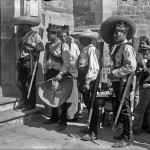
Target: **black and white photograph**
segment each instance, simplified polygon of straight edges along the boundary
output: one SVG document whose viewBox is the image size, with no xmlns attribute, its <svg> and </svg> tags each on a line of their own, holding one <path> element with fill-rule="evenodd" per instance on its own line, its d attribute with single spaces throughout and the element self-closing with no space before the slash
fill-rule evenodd
<svg viewBox="0 0 150 150">
<path fill-rule="evenodd" d="M 118 149 L 123 150 L 127 149 L 138 150 L 150 150 L 150 0 L 0 0 L 0 85 L 0 150 L 81 150 L 114 150 Z"/>
</svg>

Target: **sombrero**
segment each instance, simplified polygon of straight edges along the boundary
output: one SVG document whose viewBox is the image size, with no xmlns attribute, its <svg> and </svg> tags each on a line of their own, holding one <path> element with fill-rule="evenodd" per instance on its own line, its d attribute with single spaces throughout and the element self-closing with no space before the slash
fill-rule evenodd
<svg viewBox="0 0 150 150">
<path fill-rule="evenodd" d="M 136 31 L 136 26 L 134 21 L 129 17 L 123 16 L 119 16 L 119 15 L 117 16 L 112 16 L 107 19 L 101 24 L 100 31 L 101 36 L 105 43 L 106 42 L 107 44 L 111 44 L 113 43 L 112 28 L 114 24 L 121 21 L 126 23 L 127 25 L 128 23 L 129 29 L 127 36 L 127 40 L 130 40 L 134 35 Z"/>
<path fill-rule="evenodd" d="M 32 25 L 32 27 L 38 26 L 39 25 L 41 21 L 40 18 L 31 16 L 22 16 L 18 17 L 11 18 L 11 20 L 10 20 L 13 25 L 19 26 L 21 24 L 28 24 Z"/>
<path fill-rule="evenodd" d="M 44 102 L 48 105 L 52 107 L 57 107 L 63 104 L 70 96 L 72 91 L 73 83 L 73 79 L 70 77 L 63 77 L 61 81 L 59 82 L 57 82 L 53 80 L 48 80 L 44 82 L 44 83 L 39 86 L 38 91 L 39 96 L 43 102 Z"/>
<path fill-rule="evenodd" d="M 72 37 L 77 38 L 84 37 L 92 39 L 98 39 L 99 37 L 99 33 L 98 32 L 94 32 L 89 29 L 86 29 L 81 32 L 74 33 L 70 33 Z"/>
</svg>

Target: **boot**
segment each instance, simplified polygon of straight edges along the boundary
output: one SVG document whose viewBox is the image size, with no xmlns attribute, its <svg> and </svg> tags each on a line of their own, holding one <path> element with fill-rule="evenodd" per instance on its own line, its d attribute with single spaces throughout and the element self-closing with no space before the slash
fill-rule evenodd
<svg viewBox="0 0 150 150">
<path fill-rule="evenodd" d="M 119 140 L 119 141 L 123 139 L 124 137 L 123 133 L 117 136 L 114 136 L 113 139 Z"/>
<path fill-rule="evenodd" d="M 97 134 L 92 131 L 88 134 L 84 135 L 81 139 L 83 141 L 95 141 L 97 138 Z"/>
<path fill-rule="evenodd" d="M 133 143 L 133 137 L 132 124 L 132 117 L 130 117 L 126 115 L 124 115 L 123 118 L 123 133 L 125 137 L 126 135 L 126 140 L 132 143 Z"/>
<path fill-rule="evenodd" d="M 123 139 L 118 142 L 112 145 L 113 148 L 119 148 L 133 145 L 133 142 L 127 141 L 124 139 Z"/>
<path fill-rule="evenodd" d="M 150 129 L 149 127 L 146 131 L 146 132 L 150 134 Z"/>
<path fill-rule="evenodd" d="M 16 103 L 15 108 L 14 109 L 18 110 L 22 110 L 24 108 L 28 105 L 27 102 L 27 100 L 25 99 L 19 99 Z"/>
</svg>

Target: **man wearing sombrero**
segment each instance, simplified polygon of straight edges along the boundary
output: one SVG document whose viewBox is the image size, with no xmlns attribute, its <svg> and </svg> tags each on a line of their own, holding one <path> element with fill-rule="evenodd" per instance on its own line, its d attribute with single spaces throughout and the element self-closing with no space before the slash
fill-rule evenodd
<svg viewBox="0 0 150 150">
<path fill-rule="evenodd" d="M 36 60 L 39 55 L 39 51 L 40 52 L 44 50 L 44 46 L 42 42 L 41 43 L 41 38 L 39 34 L 31 29 L 33 27 L 35 27 L 39 25 L 40 23 L 40 19 L 36 17 L 26 16 L 23 16 L 19 17 L 15 17 L 11 20 L 13 24 L 19 27 L 18 32 L 18 36 L 21 40 L 19 44 L 19 54 L 17 60 L 17 65 L 18 77 L 17 84 L 22 94 L 23 99 L 24 103 L 23 105 L 17 107 L 23 108 L 22 110 L 24 111 L 34 109 L 36 105 L 36 74 L 33 81 L 29 98 L 27 98 L 28 90 L 28 89 L 30 85 L 34 67 L 35 63 Z"/>
<path fill-rule="evenodd" d="M 130 18 L 123 16 L 114 16 L 110 17 L 102 23 L 100 30 L 101 35 L 103 39 L 106 43 L 110 45 L 110 55 L 113 62 L 113 69 L 109 75 L 108 73 L 108 77 L 112 82 L 116 97 L 116 106 L 115 110 L 118 110 L 120 103 L 121 98 L 129 75 L 133 73 L 136 69 L 136 52 L 128 40 L 130 40 L 134 35 L 136 30 L 134 21 Z M 121 117 L 122 115 L 123 127 L 123 132 L 120 136 L 116 136 L 113 138 L 119 140 L 119 142 L 111 146 L 115 148 L 116 148 L 128 146 L 133 144 L 132 122 L 131 109 L 130 95 L 132 84 L 132 82 L 130 86 L 130 87 L 127 91 L 125 100 L 122 107 L 120 114 Z M 119 120 L 120 122 L 120 118 L 119 116 Z"/>
<path fill-rule="evenodd" d="M 79 90 L 83 96 L 84 102 L 88 110 L 88 114 L 90 112 L 91 102 L 94 91 L 97 75 L 99 71 L 98 57 L 99 53 L 95 46 L 92 43 L 92 39 L 97 40 L 99 36 L 99 33 L 95 32 L 90 31 L 92 30 L 87 29 L 72 35 L 75 38 L 79 38 L 79 40 L 80 44 L 84 47 L 81 51 L 78 62 L 78 69 L 79 73 L 78 76 L 79 86 Z M 85 128 L 87 129 L 80 130 L 80 132 L 85 133 L 87 134 L 84 136 L 83 136 L 82 140 L 87 141 L 95 140 L 97 137 L 97 132 L 98 114 L 98 106 L 97 101 L 94 102 L 93 111 L 90 124 L 89 129 Z"/>
</svg>

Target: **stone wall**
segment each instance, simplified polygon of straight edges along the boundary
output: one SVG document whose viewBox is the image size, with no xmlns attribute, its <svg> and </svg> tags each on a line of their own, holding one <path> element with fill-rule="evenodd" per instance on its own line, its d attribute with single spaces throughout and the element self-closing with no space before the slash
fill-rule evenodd
<svg viewBox="0 0 150 150">
<path fill-rule="evenodd" d="M 149 37 L 150 39 L 150 0 L 136 0 L 138 1 L 133 0 L 121 1 L 123 0 L 118 0 L 117 3 L 117 7 L 118 5 L 116 13 L 120 15 L 125 15 L 131 17 L 135 22 L 137 27 L 137 31 L 136 32 L 135 37 L 139 37 L 143 35 L 145 35 Z"/>
<path fill-rule="evenodd" d="M 42 5 L 41 9 L 43 24 L 44 27 L 47 27 L 48 23 L 56 24 L 60 25 L 64 25 L 65 24 L 69 25 L 71 30 L 74 30 L 74 26 L 73 11 L 73 0 L 52 0 L 54 1 L 45 2 L 47 1 L 42 1 Z"/>
<path fill-rule="evenodd" d="M 42 4 L 42 9 L 49 10 L 55 12 L 64 13 L 69 14 L 73 14 L 73 0 L 55 0 L 51 1 L 43 1 Z"/>
<path fill-rule="evenodd" d="M 14 86 L 16 83 L 16 77 L 15 60 L 14 62 L 16 54 L 15 49 L 15 42 L 14 37 L 15 39 L 14 29 L 14 25 L 13 27 L 10 23 L 9 25 L 9 19 L 14 16 L 14 0 L 1 0 L 1 63 L 0 61 L 1 69 L 1 81 L 2 93 L 5 97 L 7 94 L 14 93 L 14 94 L 17 92 L 15 86 Z"/>
<path fill-rule="evenodd" d="M 99 29 L 99 27 L 102 21 L 102 0 L 74 0 L 73 3 L 73 11 L 75 24 L 74 25 L 76 30 L 78 30 L 86 28 Z"/>
</svg>

